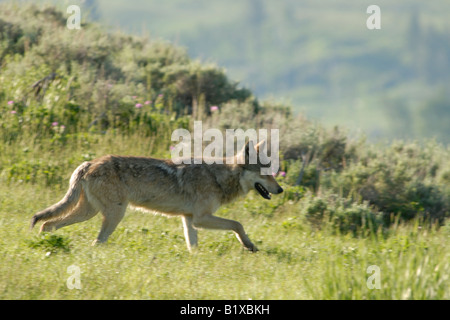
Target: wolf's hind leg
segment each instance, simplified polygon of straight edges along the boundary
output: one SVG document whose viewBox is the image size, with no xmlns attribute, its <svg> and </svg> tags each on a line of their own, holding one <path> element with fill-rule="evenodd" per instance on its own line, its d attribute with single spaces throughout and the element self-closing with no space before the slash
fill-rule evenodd
<svg viewBox="0 0 450 320">
<path fill-rule="evenodd" d="M 111 204 L 106 207 L 102 210 L 103 220 L 101 229 L 99 234 L 97 238 L 93 243 L 93 244 L 106 242 L 109 236 L 113 233 L 117 226 L 123 218 L 127 207 L 127 203 L 120 203 L 118 204 Z"/>
<path fill-rule="evenodd" d="M 50 231 L 58 229 L 69 225 L 88 220 L 95 216 L 99 212 L 88 202 L 84 193 L 81 193 L 80 199 L 78 203 L 74 209 L 66 216 L 61 219 L 50 220 L 46 222 L 41 226 L 40 231 Z"/>
<path fill-rule="evenodd" d="M 184 230 L 184 234 L 187 246 L 190 252 L 193 248 L 197 247 L 198 240 L 197 235 L 197 230 L 194 228 L 193 223 L 193 217 L 190 215 L 183 215 L 182 218 L 183 226 Z"/>
</svg>

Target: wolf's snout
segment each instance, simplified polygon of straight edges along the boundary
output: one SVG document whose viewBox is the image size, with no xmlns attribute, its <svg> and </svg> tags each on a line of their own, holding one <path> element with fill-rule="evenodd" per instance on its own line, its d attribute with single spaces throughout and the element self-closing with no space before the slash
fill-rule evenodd
<svg viewBox="0 0 450 320">
<path fill-rule="evenodd" d="M 279 187 L 277 191 L 279 192 L 277 192 L 278 194 L 283 192 L 283 188 L 281 187 Z"/>
</svg>

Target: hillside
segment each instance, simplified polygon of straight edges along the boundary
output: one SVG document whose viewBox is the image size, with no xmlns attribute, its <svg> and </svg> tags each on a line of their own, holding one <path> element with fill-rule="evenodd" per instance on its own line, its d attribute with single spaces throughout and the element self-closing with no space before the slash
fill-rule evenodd
<svg viewBox="0 0 450 320">
<path fill-rule="evenodd" d="M 214 1 L 197 0 L 188 2 L 177 0 L 168 2 L 152 1 L 133 1 L 132 6 L 122 0 L 70 1 L 81 6 L 84 19 L 99 21 L 111 30 L 119 29 L 136 34 L 165 39 L 185 47 L 189 56 L 204 61 L 213 61 L 226 69 L 231 79 L 236 79 L 262 99 L 273 99 L 291 104 L 294 113 L 299 113 L 328 125 L 343 125 L 355 132 L 364 131 L 371 141 L 400 138 L 410 140 L 426 138 L 434 138 L 443 143 L 449 143 L 450 132 L 445 120 L 450 117 L 450 98 L 447 92 L 450 70 L 449 24 L 447 14 L 450 8 L 445 0 L 425 2 L 419 0 L 381 1 L 377 4 L 381 8 L 382 30 L 370 30 L 366 29 L 367 7 L 373 3 L 366 1 L 351 4 L 346 1 L 333 1 L 287 0 L 275 2 L 267 0 L 259 1 Z M 52 1 L 64 10 L 70 2 Z M 34 0 L 34 4 L 48 1 Z"/>
<path fill-rule="evenodd" d="M 381 9 L 382 29 L 371 31 L 366 28 L 367 8 L 372 2 L 290 0 L 278 1 L 190 1 L 172 1 L 165 3 L 158 1 L 136 1 L 131 7 L 122 1 L 90 1 L 96 8 L 95 18 L 112 27 L 119 27 L 137 34 L 148 34 L 153 37 L 163 37 L 186 47 L 191 57 L 216 62 L 227 69 L 229 75 L 251 89 L 260 98 L 272 98 L 291 102 L 294 112 L 303 112 L 308 117 L 331 125 L 342 124 L 353 130 L 362 129 L 372 138 L 395 138 L 418 139 L 435 136 L 440 142 L 449 143 L 450 135 L 447 123 L 441 120 L 450 118 L 450 98 L 446 89 L 450 83 L 450 26 L 448 18 L 450 4 L 444 0 L 423 2 L 419 0 L 377 1 Z"/>
</svg>

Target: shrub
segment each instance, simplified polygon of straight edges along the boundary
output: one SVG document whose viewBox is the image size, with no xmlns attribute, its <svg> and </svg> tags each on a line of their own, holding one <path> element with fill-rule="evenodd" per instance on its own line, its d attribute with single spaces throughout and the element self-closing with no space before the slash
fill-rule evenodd
<svg viewBox="0 0 450 320">
<path fill-rule="evenodd" d="M 12 182 L 37 183 L 41 181 L 46 185 L 49 186 L 61 185 L 63 181 L 63 177 L 65 174 L 62 167 L 56 164 L 44 163 L 40 161 L 28 160 L 22 160 L 22 161 L 14 163 L 9 167 L 4 168 L 3 172 L 4 171 L 7 177 L 7 183 Z"/>
<path fill-rule="evenodd" d="M 38 133 L 43 129 L 46 134 L 52 133 L 43 126 L 30 126 L 28 115 L 36 114 L 35 109 L 46 110 L 47 114 L 34 118 L 34 123 L 51 122 L 57 121 L 66 125 L 69 131 L 69 125 L 77 126 L 84 125 L 76 130 L 85 130 L 98 124 L 100 131 L 118 128 L 127 131 L 136 117 L 143 118 L 135 106 L 141 104 L 147 113 L 163 113 L 178 117 L 193 113 L 197 109 L 195 116 L 209 114 L 211 105 L 221 105 L 233 100 L 241 102 L 251 97 L 251 92 L 244 88 L 239 88 L 237 83 L 228 79 L 224 70 L 214 65 L 206 65 L 189 59 L 185 49 L 181 49 L 161 40 L 152 41 L 142 37 L 133 37 L 118 33 L 109 33 L 93 23 L 84 23 L 82 29 L 68 34 L 65 24 L 64 14 L 52 7 L 41 7 L 29 4 L 20 7 L 3 3 L 0 15 L 0 63 L 2 67 L 0 77 L 0 113 L 4 102 L 11 100 L 22 104 L 26 113 L 22 119 L 21 126 L 26 126 Z"/>
<path fill-rule="evenodd" d="M 301 212 L 311 224 L 315 228 L 322 228 L 325 226 L 329 227 L 336 232 L 345 233 L 351 232 L 356 234 L 360 231 L 364 231 L 374 232 L 383 225 L 382 217 L 380 213 L 369 206 L 367 202 L 363 203 L 358 203 L 354 202 L 350 199 L 346 199 L 335 195 L 316 196 L 309 194 L 302 199 L 299 203 L 299 207 Z"/>
<path fill-rule="evenodd" d="M 380 148 L 376 150 L 370 149 L 360 153 L 359 161 L 352 162 L 339 174 L 335 172 L 328 175 L 322 182 L 324 187 L 340 194 L 344 197 L 350 197 L 355 200 L 365 200 L 384 213 L 385 218 L 388 223 L 392 221 L 392 216 L 407 220 L 418 217 L 441 221 L 450 214 L 450 201 L 444 185 L 440 180 L 439 172 L 444 162 L 441 153 L 442 149 L 430 142 L 423 147 L 416 143 L 397 142 L 385 149 Z"/>
<path fill-rule="evenodd" d="M 33 240 L 24 240 L 28 247 L 35 249 L 41 249 L 47 252 L 54 253 L 61 251 L 66 253 L 70 251 L 70 239 L 66 237 L 59 235 L 46 233 L 42 233 Z"/>
</svg>

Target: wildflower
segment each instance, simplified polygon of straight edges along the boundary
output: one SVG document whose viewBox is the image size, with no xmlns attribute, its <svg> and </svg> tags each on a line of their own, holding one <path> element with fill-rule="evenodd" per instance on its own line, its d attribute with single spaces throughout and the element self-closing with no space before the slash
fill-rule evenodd
<svg viewBox="0 0 450 320">
<path fill-rule="evenodd" d="M 14 110 L 13 110 L 9 112 L 12 114 L 16 114 L 18 112 Z"/>
<path fill-rule="evenodd" d="M 137 96 L 132 96 L 133 99 L 137 99 Z"/>
<path fill-rule="evenodd" d="M 219 109 L 218 106 L 211 106 L 210 109 L 211 112 L 217 111 Z"/>
<path fill-rule="evenodd" d="M 153 102 L 148 100 L 143 103 L 146 105 L 148 105 L 152 103 Z"/>
<path fill-rule="evenodd" d="M 58 122 L 52 122 L 52 126 L 54 127 L 58 126 Z"/>
<path fill-rule="evenodd" d="M 159 98 L 163 98 L 163 94 L 159 94 L 158 97 Z"/>
<path fill-rule="evenodd" d="M 8 105 L 13 105 L 14 103 L 14 101 L 8 101 Z"/>
<path fill-rule="evenodd" d="M 170 146 L 170 151 L 172 151 L 176 148 L 174 146 Z"/>
<path fill-rule="evenodd" d="M 286 175 L 286 172 L 282 171 L 280 171 L 279 174 L 283 177 L 287 176 Z"/>
<path fill-rule="evenodd" d="M 137 108 L 142 108 L 142 104 L 140 103 L 138 103 L 134 106 Z"/>
</svg>

